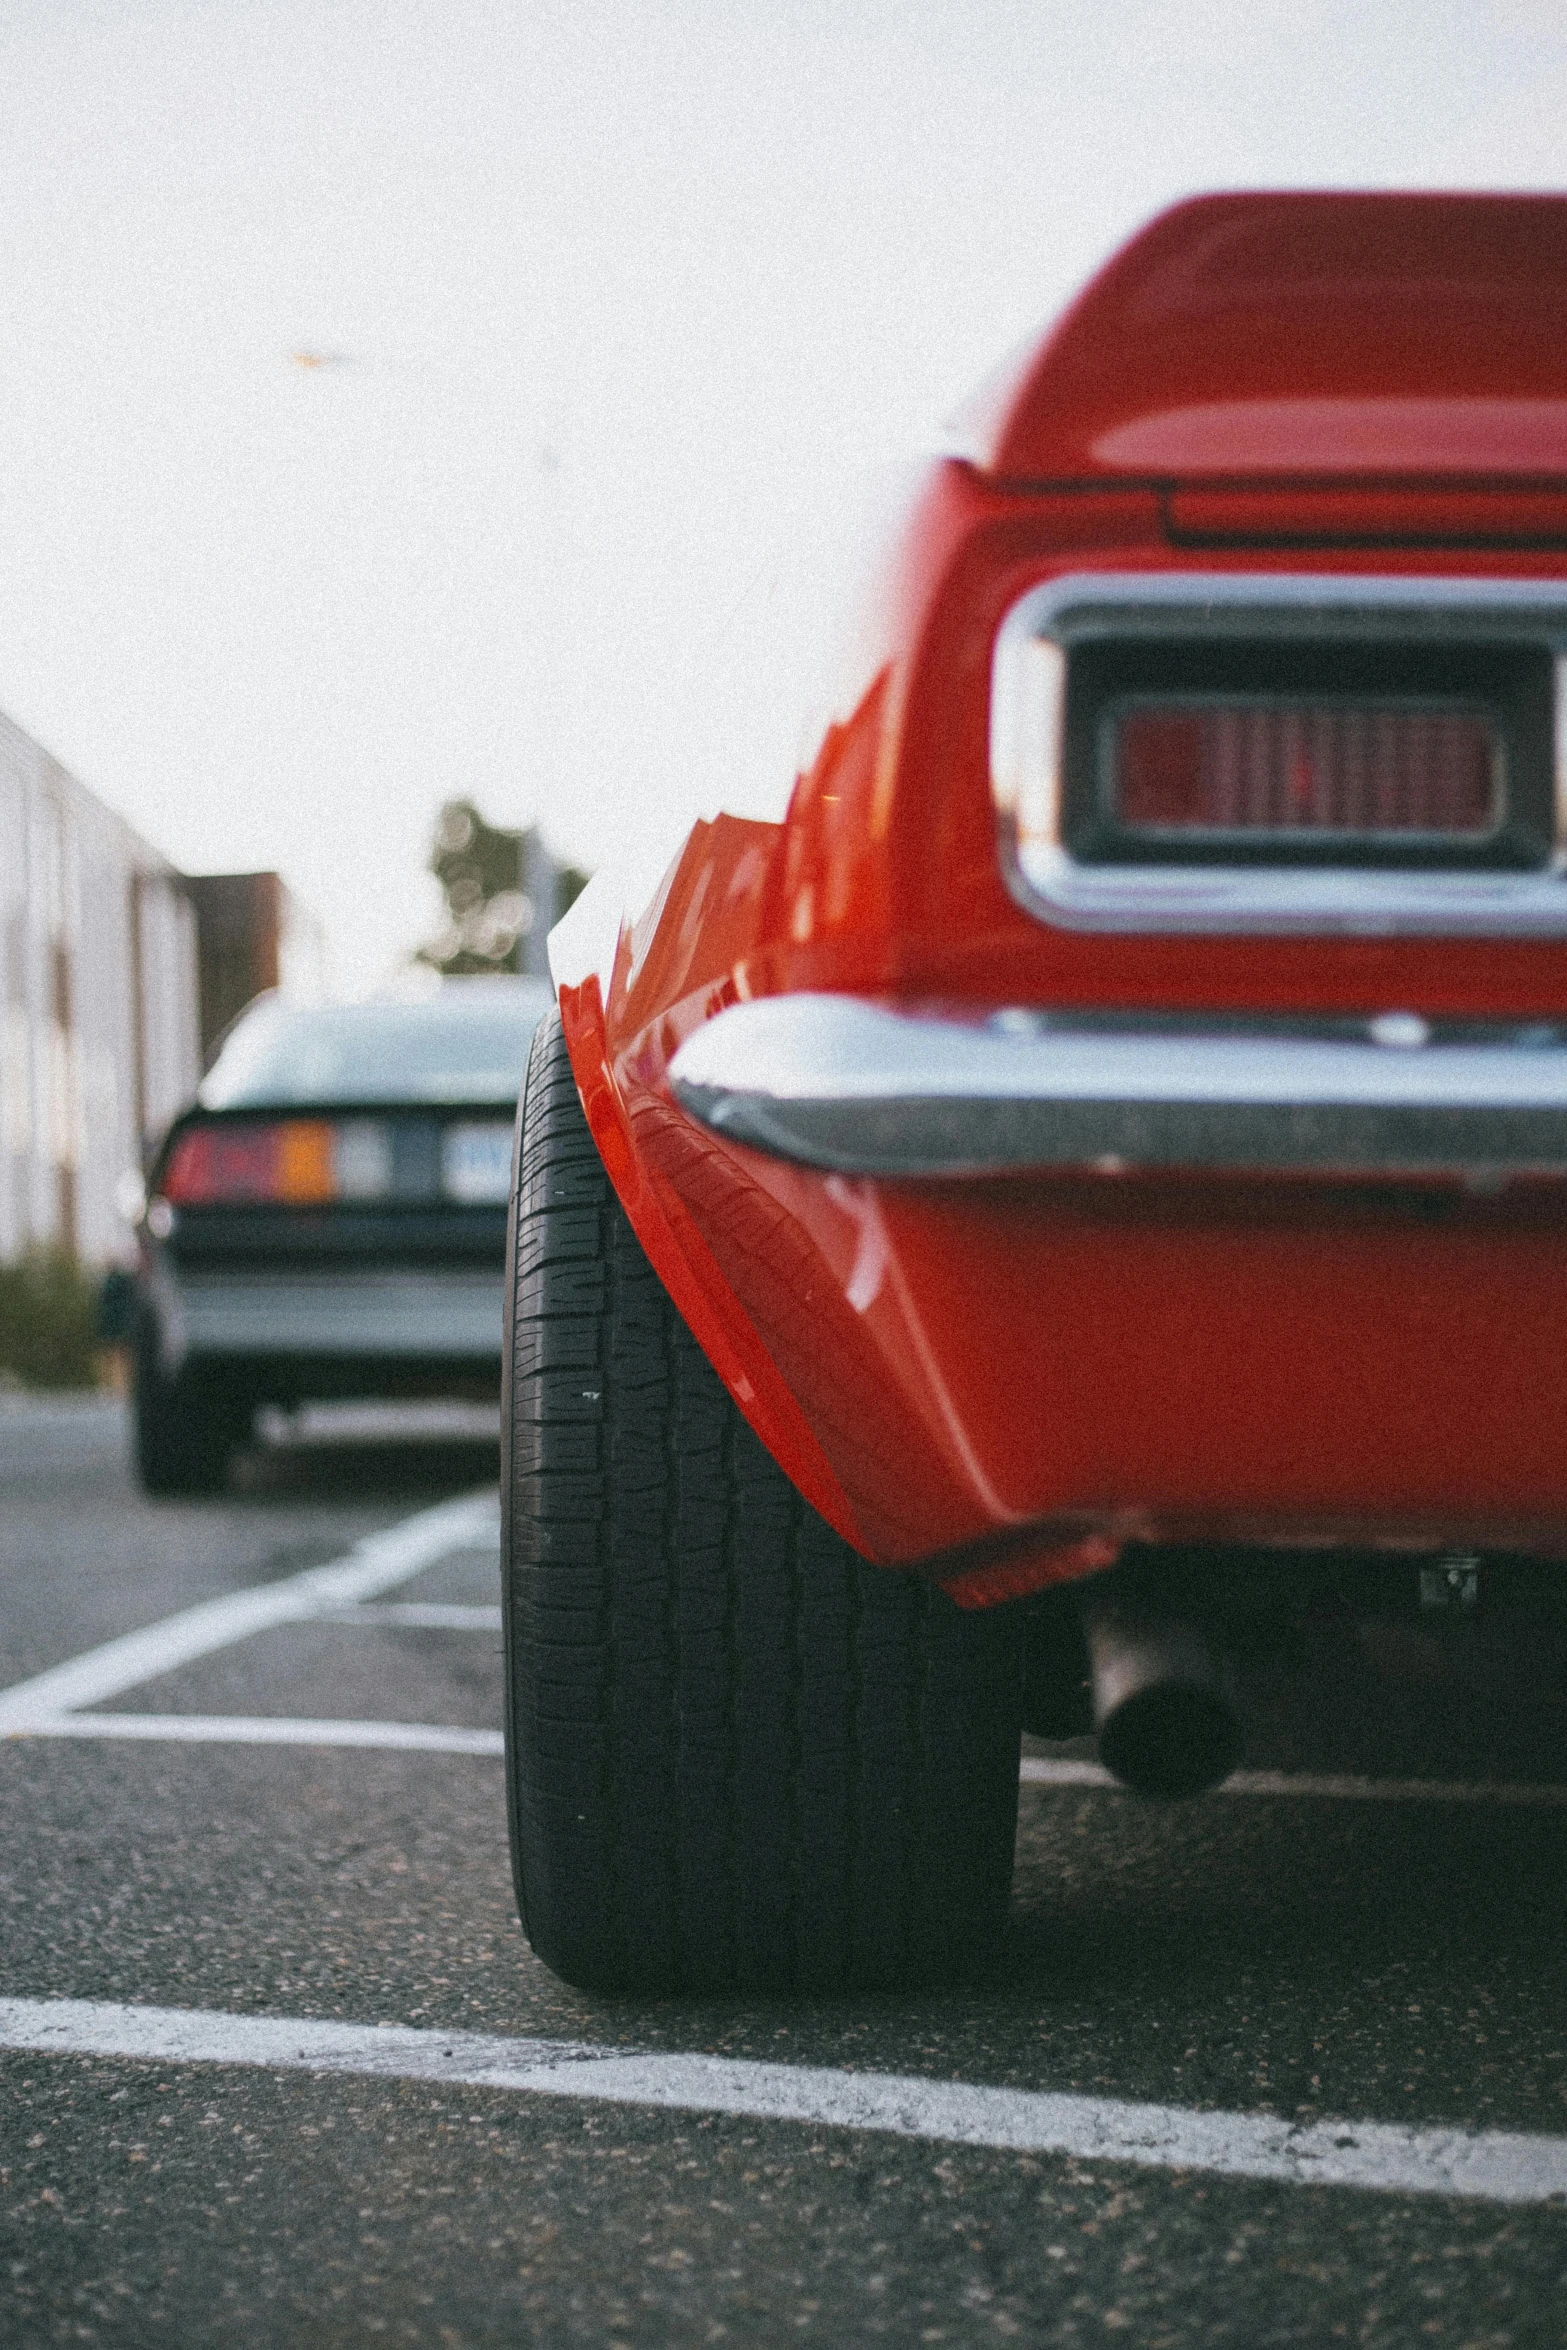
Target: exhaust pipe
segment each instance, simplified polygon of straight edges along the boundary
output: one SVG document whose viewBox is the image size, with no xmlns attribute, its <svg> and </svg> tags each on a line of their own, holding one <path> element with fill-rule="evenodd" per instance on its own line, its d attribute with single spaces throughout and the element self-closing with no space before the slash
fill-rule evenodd
<svg viewBox="0 0 1567 2350">
<path fill-rule="evenodd" d="M 1240 1728 L 1227 1697 L 1220 1668 L 1202 1633 L 1189 1620 L 1160 1613 L 1147 1606 L 1084 1594 L 1083 1619 L 1091 1670 L 1094 1721 L 1102 1763 L 1119 1779 L 1142 1794 L 1166 1798 L 1193 1796 L 1219 1783 L 1234 1769 L 1240 1754 Z"/>
</svg>

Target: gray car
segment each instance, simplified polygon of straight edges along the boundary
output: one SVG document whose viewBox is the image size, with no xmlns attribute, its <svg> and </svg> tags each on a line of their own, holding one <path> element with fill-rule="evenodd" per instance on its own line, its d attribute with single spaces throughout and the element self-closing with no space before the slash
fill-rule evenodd
<svg viewBox="0 0 1567 2350">
<path fill-rule="evenodd" d="M 264 997 L 238 1020 L 192 1105 L 172 1123 L 149 1169 L 132 1324 L 137 1468 L 146 1491 L 164 1495 L 216 1490 L 259 1405 L 342 1397 L 494 1395 L 499 1385 L 507 1196 L 517 1096 L 533 1030 L 553 998 L 543 979 L 449 979 L 427 998 L 305 1008 Z"/>
</svg>

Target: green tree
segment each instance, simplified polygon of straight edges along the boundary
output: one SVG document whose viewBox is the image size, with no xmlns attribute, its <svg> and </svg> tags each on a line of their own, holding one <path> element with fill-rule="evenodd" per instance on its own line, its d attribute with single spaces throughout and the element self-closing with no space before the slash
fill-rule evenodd
<svg viewBox="0 0 1567 2350">
<path fill-rule="evenodd" d="M 537 828 L 512 829 L 491 825 L 471 799 L 447 801 L 437 817 L 428 865 L 446 897 L 447 920 L 439 936 L 418 950 L 418 959 L 449 976 L 544 970 L 543 943 L 550 929 L 587 883 L 587 872 L 558 863 Z"/>
<path fill-rule="evenodd" d="M 536 914 L 523 884 L 529 834 L 489 824 L 471 799 L 447 801 L 438 814 L 428 865 L 447 899 L 447 923 L 438 937 L 419 950 L 418 958 L 448 976 L 518 971 L 522 965 L 522 942 Z"/>
</svg>

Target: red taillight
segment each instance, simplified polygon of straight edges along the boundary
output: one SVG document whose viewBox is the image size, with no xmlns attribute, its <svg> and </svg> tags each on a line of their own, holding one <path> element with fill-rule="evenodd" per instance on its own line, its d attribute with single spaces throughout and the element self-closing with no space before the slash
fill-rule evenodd
<svg viewBox="0 0 1567 2350">
<path fill-rule="evenodd" d="M 333 1199 L 338 1193 L 331 1124 L 315 1119 L 189 1127 L 176 1143 L 158 1189 L 175 1206 L 249 1202 L 306 1204 Z"/>
<path fill-rule="evenodd" d="M 1498 825 L 1501 763 L 1498 734 L 1486 717 L 1462 712 L 1316 702 L 1205 701 L 1139 705 L 1114 720 L 1112 766 L 1114 812 L 1121 825 L 1142 830 L 1236 833 L 1416 835 L 1476 841 Z"/>
</svg>

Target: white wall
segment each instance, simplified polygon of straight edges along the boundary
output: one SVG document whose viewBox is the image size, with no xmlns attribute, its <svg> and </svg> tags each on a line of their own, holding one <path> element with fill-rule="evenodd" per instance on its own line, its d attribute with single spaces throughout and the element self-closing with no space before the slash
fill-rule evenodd
<svg viewBox="0 0 1567 2350">
<path fill-rule="evenodd" d="M 143 1131 L 154 1132 L 188 1094 L 199 1076 L 194 917 L 177 875 L 164 859 L 7 719 L 0 715 L 0 1259 L 10 1259 L 33 1243 L 68 1242 L 93 1264 L 127 1255 L 130 1237 L 119 1208 L 126 1179 L 140 1170 Z"/>
</svg>

